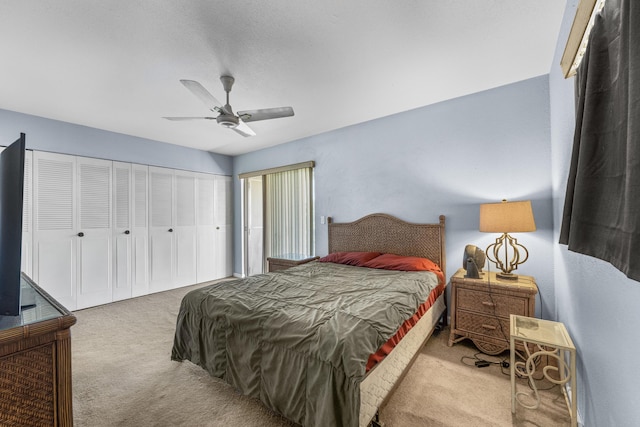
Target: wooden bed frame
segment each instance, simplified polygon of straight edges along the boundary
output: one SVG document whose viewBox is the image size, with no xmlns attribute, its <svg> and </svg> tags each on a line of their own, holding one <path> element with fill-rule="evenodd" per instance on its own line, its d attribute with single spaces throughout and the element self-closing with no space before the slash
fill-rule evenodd
<svg viewBox="0 0 640 427">
<path fill-rule="evenodd" d="M 334 223 L 332 218 L 328 218 L 328 245 L 329 253 L 350 251 L 374 251 L 384 253 L 391 253 L 404 256 L 416 256 L 428 258 L 438 264 L 446 279 L 445 224 L 445 216 L 440 214 L 438 223 L 420 224 L 407 222 L 390 215 L 378 213 L 366 216 L 353 222 L 345 223 Z M 439 324 L 446 326 L 446 300 L 444 291 L 434 305 L 391 353 L 368 373 L 361 385 L 360 427 L 371 425 L 378 426 L 378 413 L 409 370 L 424 345 Z M 411 336 L 412 343 L 401 348 L 403 341 Z M 386 365 L 391 366 L 390 373 L 385 372 Z"/>
<path fill-rule="evenodd" d="M 445 225 L 445 215 L 439 215 L 439 223 L 421 224 L 407 222 L 387 214 L 378 213 L 368 215 L 353 222 L 345 223 L 334 223 L 332 218 L 328 217 L 328 245 L 329 253 L 348 251 L 375 251 L 383 253 L 390 253 L 405 256 L 416 256 L 428 258 L 438 264 L 446 278 Z"/>
</svg>

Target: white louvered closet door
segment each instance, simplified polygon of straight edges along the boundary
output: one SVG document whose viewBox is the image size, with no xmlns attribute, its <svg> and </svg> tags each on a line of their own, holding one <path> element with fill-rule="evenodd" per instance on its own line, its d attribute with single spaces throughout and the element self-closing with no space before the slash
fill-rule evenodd
<svg viewBox="0 0 640 427">
<path fill-rule="evenodd" d="M 215 240 L 216 236 L 214 222 L 214 176 L 205 174 L 197 174 L 196 178 L 197 196 L 196 201 L 197 211 L 197 267 L 197 283 L 213 280 L 216 278 L 216 268 L 214 260 L 215 252 Z"/>
<path fill-rule="evenodd" d="M 150 279 L 149 292 L 157 292 L 173 288 L 173 284 L 175 272 L 175 250 L 173 201 L 174 197 L 174 175 L 173 170 L 155 167 L 149 167 L 150 186 L 149 190 L 150 224 L 149 232 L 150 264 Z"/>
<path fill-rule="evenodd" d="M 21 271 L 25 272 L 29 277 L 33 277 L 32 273 L 33 257 L 32 250 L 33 226 L 32 221 L 33 217 L 32 208 L 33 184 L 32 176 L 33 152 L 26 150 L 24 170 L 23 208 L 23 227 L 22 240 L 21 263 Z"/>
<path fill-rule="evenodd" d="M 111 302 L 113 297 L 112 284 L 112 223 L 111 219 L 112 207 L 112 161 L 77 157 L 78 195 L 78 265 L 77 276 L 78 284 L 77 305 L 78 309 Z"/>
<path fill-rule="evenodd" d="M 232 179 L 228 176 L 220 176 L 216 175 L 214 178 L 214 212 L 215 232 L 216 234 L 214 256 L 216 272 L 216 278 L 222 278 L 231 276 L 233 271 L 232 258 Z"/>
<path fill-rule="evenodd" d="M 40 152 L 33 152 L 34 169 L 33 190 L 34 211 L 33 244 L 33 279 L 59 302 L 69 310 L 76 310 L 76 248 L 77 238 L 75 210 L 76 170 L 75 157 L 66 155 Z"/>
<path fill-rule="evenodd" d="M 133 221 L 132 234 L 132 268 L 133 272 L 132 279 L 132 296 L 139 296 L 149 294 L 149 232 L 148 221 L 149 217 L 148 206 L 149 170 L 147 165 L 132 164 L 133 184 L 132 221 Z"/>
<path fill-rule="evenodd" d="M 176 255 L 176 272 L 174 282 L 174 287 L 180 287 L 195 284 L 197 280 L 196 277 L 196 206 L 196 178 L 194 172 L 176 171 L 174 172 L 175 180 L 175 227 Z"/>
<path fill-rule="evenodd" d="M 132 165 L 129 163 L 113 162 L 113 234 L 112 238 L 113 250 L 113 301 L 132 297 L 132 237 L 131 233 L 132 223 Z"/>
</svg>

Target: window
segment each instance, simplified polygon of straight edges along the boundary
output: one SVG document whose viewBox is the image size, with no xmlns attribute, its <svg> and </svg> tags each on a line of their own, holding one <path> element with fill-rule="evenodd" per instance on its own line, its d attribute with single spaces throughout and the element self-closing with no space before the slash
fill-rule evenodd
<svg viewBox="0 0 640 427">
<path fill-rule="evenodd" d="M 292 254 L 299 255 L 314 255 L 315 251 L 314 237 L 313 186 L 313 174 L 314 162 L 306 162 L 287 166 L 240 174 L 245 192 L 244 204 L 245 236 L 245 274 L 250 275 L 256 273 L 256 267 L 248 268 L 256 265 L 256 260 L 261 267 L 267 257 L 281 257 Z M 257 192 L 263 196 L 263 239 L 257 239 L 250 235 L 253 229 L 250 224 L 258 209 L 256 198 Z M 263 184 L 263 192 L 250 191 L 251 179 L 261 176 Z M 255 258 L 258 253 L 261 259 L 257 260 L 250 258 Z M 264 246 L 260 248 L 255 247 L 260 244 Z"/>
<path fill-rule="evenodd" d="M 640 281 L 640 196 L 640 85 L 640 57 L 637 53 L 637 41 L 640 34 L 640 17 L 635 0 L 607 0 L 601 12 L 596 17 L 585 54 L 577 71 L 576 84 L 576 128 L 559 243 L 567 244 L 569 250 L 605 260 L 634 280 Z"/>
</svg>

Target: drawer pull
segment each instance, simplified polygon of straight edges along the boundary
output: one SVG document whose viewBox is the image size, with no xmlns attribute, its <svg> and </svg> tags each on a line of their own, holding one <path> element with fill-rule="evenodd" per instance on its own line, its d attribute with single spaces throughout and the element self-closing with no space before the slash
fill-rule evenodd
<svg viewBox="0 0 640 427">
<path fill-rule="evenodd" d="M 495 307 L 495 303 L 486 301 L 484 301 L 483 300 L 482 305 L 489 307 Z"/>
<path fill-rule="evenodd" d="M 496 327 L 492 325 L 482 324 L 482 328 L 490 330 L 496 330 Z"/>
</svg>

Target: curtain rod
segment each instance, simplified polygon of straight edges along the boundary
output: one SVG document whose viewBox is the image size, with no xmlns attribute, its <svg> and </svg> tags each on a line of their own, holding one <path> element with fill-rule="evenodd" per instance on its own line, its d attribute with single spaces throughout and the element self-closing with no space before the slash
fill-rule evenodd
<svg viewBox="0 0 640 427">
<path fill-rule="evenodd" d="M 580 0 L 560 64 L 565 78 L 573 77 L 580 63 L 588 42 L 589 35 L 596 13 L 601 10 L 605 0 Z"/>
</svg>

